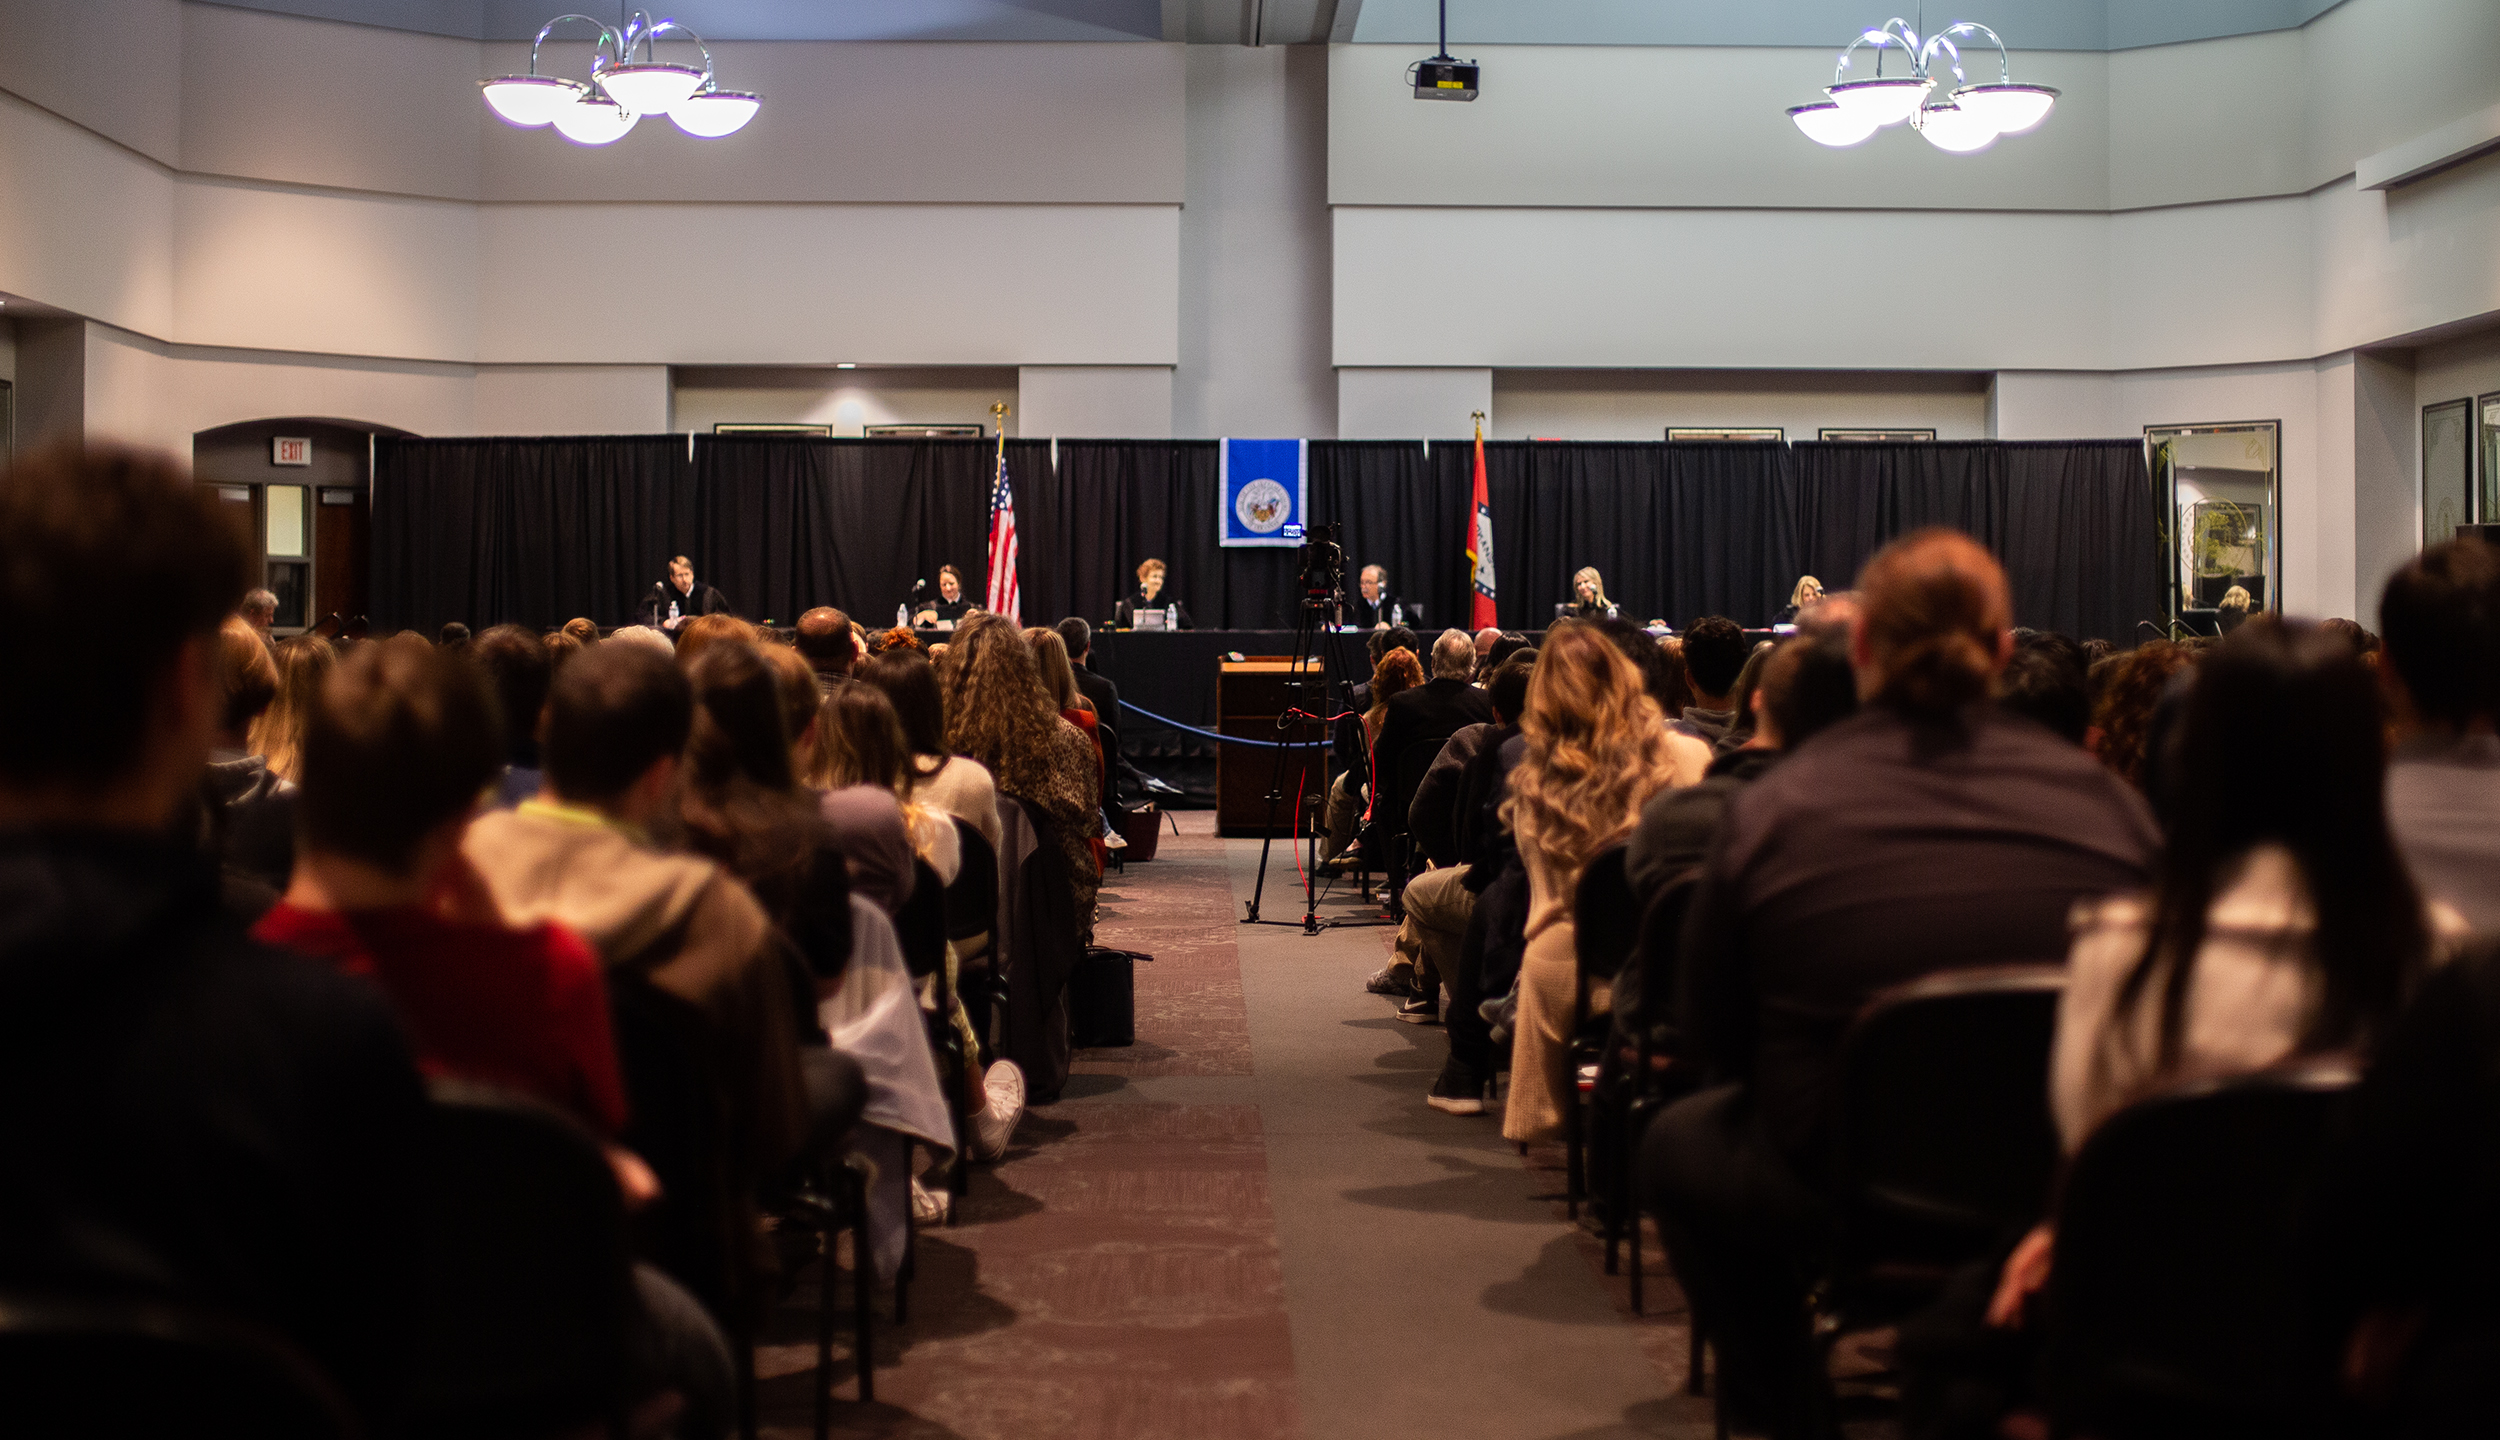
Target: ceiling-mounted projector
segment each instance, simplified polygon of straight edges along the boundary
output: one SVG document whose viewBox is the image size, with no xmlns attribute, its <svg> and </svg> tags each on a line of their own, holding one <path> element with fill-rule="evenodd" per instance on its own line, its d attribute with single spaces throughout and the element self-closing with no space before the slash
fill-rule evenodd
<svg viewBox="0 0 2500 1440">
<path fill-rule="evenodd" d="M 1420 99 L 1471 101 L 1478 97 L 1479 65 L 1472 61 L 1460 61 L 1444 55 L 1418 62 L 1411 70 L 1414 97 Z"/>
<path fill-rule="evenodd" d="M 1435 55 L 1409 66 L 1408 77 L 1416 99 L 1473 101 L 1479 94 L 1479 65 L 1473 61 L 1459 61 L 1449 54 L 1447 44 L 1447 0 L 1441 0 L 1439 7 L 1439 44 Z"/>
</svg>

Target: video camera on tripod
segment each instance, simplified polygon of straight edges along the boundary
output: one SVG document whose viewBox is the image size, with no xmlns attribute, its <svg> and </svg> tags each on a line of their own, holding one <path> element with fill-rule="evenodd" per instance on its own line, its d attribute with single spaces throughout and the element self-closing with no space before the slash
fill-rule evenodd
<svg viewBox="0 0 2500 1440">
<path fill-rule="evenodd" d="M 1299 585 L 1306 605 L 1328 606 L 1339 597 L 1343 589 L 1345 558 L 1340 542 L 1342 527 L 1338 522 L 1309 525 L 1297 553 Z"/>
</svg>

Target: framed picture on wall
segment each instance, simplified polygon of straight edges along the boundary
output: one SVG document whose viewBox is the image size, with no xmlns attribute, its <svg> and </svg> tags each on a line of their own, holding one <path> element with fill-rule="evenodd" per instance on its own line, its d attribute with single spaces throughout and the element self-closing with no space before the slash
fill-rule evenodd
<svg viewBox="0 0 2500 1440">
<path fill-rule="evenodd" d="M 1821 428 L 1818 433 L 1818 439 L 1829 442 L 1870 443 L 1900 443 L 1933 442 L 1938 438 L 1934 428 L 1862 429 L 1844 428 Z"/>
<path fill-rule="evenodd" d="M 2422 486 L 2421 495 L 2422 541 L 2425 545 L 2453 539 L 2460 525 L 2474 522 L 2473 448 L 2471 429 L 2473 402 L 2468 398 L 2426 406 L 2422 412 Z"/>
<path fill-rule="evenodd" d="M 1672 427 L 1666 427 L 1665 437 L 1668 442 L 1747 442 L 1784 443 L 1784 427 Z"/>
<path fill-rule="evenodd" d="M 783 435 L 828 438 L 832 435 L 832 427 L 828 424 L 779 423 L 716 423 L 713 430 L 715 435 Z"/>
</svg>

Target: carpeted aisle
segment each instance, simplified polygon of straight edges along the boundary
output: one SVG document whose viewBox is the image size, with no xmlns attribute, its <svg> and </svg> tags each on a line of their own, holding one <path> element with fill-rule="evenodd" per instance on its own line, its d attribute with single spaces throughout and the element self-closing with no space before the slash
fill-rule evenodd
<svg viewBox="0 0 2500 1440">
<path fill-rule="evenodd" d="M 839 1434 L 1015 1440 L 1150 1437 L 1595 1437 L 1708 1434 L 1707 1404 L 1681 1395 L 1681 1305 L 1652 1254 L 1650 1321 L 1636 1324 L 1558 1205 L 1559 1173 L 1500 1143 L 1497 1118 L 1463 1120 L 1429 1111 L 1422 1098 L 1443 1052 L 1439 1029 L 1396 1024 L 1389 1003 L 1360 988 L 1387 950 L 1388 930 L 1240 926 L 1260 847 L 1214 837 L 1209 813 L 1195 812 L 1162 838 L 1160 855 L 1104 886 L 1098 942 L 1156 956 L 1137 970 L 1137 1046 L 1081 1052 L 1062 1103 L 1031 1113 L 1004 1163 L 979 1169 L 956 1226 L 922 1233 L 909 1323 L 880 1333 L 879 1405 L 837 1404 Z M 780 1315 L 761 1358 L 767 1434 L 808 1433 L 812 1284 Z M 1268 878 L 1267 917 L 1298 920 L 1303 908 L 1291 862 L 1279 847 Z M 1349 895 L 1322 903 L 1322 917 L 1362 914 Z M 837 1394 L 855 1394 L 845 1363 Z"/>
</svg>

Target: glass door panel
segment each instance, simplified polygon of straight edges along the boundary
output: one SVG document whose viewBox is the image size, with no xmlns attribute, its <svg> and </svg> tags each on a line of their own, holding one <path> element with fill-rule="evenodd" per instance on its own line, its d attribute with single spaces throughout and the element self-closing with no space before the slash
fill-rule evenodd
<svg viewBox="0 0 2500 1440">
<path fill-rule="evenodd" d="M 2173 627 L 2186 634 L 2218 634 L 2250 615 L 2279 607 L 2280 512 L 2279 425 L 2275 422 L 2147 427 L 2145 434 L 2153 480 L 2167 498 L 2165 544 L 2170 554 Z"/>
</svg>

